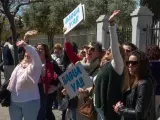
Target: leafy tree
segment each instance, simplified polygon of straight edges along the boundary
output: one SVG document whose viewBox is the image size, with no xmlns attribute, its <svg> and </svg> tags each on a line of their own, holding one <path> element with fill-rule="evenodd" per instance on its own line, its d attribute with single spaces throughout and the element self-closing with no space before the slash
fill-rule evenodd
<svg viewBox="0 0 160 120">
<path fill-rule="evenodd" d="M 135 1 L 133 0 L 122 0 L 124 1 L 116 0 L 55 0 L 57 1 L 49 0 L 45 0 L 41 3 L 38 3 L 30 5 L 24 12 L 23 16 L 23 20 L 27 29 L 32 28 L 36 28 L 43 33 L 47 34 L 50 41 L 54 41 L 52 39 L 54 35 L 54 34 L 61 33 L 62 33 L 63 23 L 63 18 L 67 16 L 75 7 L 81 3 L 85 5 L 85 9 L 86 17 L 85 21 L 80 24 L 82 25 L 77 26 L 75 29 L 81 28 L 86 27 L 84 28 L 89 28 L 96 27 L 96 20 L 100 15 L 104 14 L 108 14 L 112 11 L 116 9 L 120 9 L 121 11 L 121 15 L 118 20 L 120 24 L 124 23 L 125 20 L 125 25 L 130 23 L 130 13 L 134 10 L 135 6 Z M 52 43 L 49 44 L 53 45 Z"/>
<path fill-rule="evenodd" d="M 131 20 L 130 13 L 132 13 L 136 6 L 136 1 L 134 0 L 108 0 L 108 8 L 110 15 L 112 11 L 113 13 L 113 11 L 118 9 L 122 11 L 121 12 L 117 19 L 118 19 L 119 25 L 124 26 L 131 24 Z"/>
<path fill-rule="evenodd" d="M 14 61 L 15 65 L 17 64 L 18 60 L 17 49 L 16 44 L 17 36 L 16 32 L 15 19 L 14 19 L 21 6 L 27 5 L 33 3 L 40 2 L 43 0 L 0 0 L 0 12 L 5 15 L 9 22 L 11 31 L 12 33 L 12 37 L 14 49 L 14 55 L 15 53 L 14 58 L 15 56 Z"/>
</svg>

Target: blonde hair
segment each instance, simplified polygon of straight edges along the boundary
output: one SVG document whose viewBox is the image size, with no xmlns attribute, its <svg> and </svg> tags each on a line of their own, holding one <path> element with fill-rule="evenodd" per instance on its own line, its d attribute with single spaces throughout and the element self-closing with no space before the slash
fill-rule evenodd
<svg viewBox="0 0 160 120">
<path fill-rule="evenodd" d="M 57 49 L 62 50 L 62 45 L 60 43 L 56 43 L 54 46 L 54 49 Z"/>
</svg>

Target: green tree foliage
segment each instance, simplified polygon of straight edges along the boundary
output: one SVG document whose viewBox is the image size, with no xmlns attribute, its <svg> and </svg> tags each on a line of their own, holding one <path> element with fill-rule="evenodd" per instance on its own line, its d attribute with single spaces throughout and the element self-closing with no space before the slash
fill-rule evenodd
<svg viewBox="0 0 160 120">
<path fill-rule="evenodd" d="M 27 27 L 35 27 L 39 29 L 43 32 L 46 33 L 48 28 L 48 30 L 54 29 L 55 33 L 60 33 L 58 32 L 62 31 L 63 25 L 63 18 L 67 16 L 79 3 L 85 4 L 86 19 L 85 22 L 82 23 L 81 27 L 95 27 L 96 23 L 96 19 L 102 14 L 107 13 L 107 0 L 99 0 L 99 2 L 96 1 L 98 0 L 63 0 L 55 1 L 51 0 L 47 0 L 42 3 L 38 3 L 30 6 L 24 13 L 23 15 L 23 19 Z"/>
<path fill-rule="evenodd" d="M 118 9 L 122 11 L 121 12 L 117 19 L 119 23 L 119 25 L 127 25 L 131 24 L 131 19 L 130 15 L 134 10 L 136 6 L 136 4 L 135 0 L 108 0 L 108 8 L 110 15 L 111 13 L 111 12 Z"/>
<path fill-rule="evenodd" d="M 94 27 L 95 29 L 96 25 L 96 20 L 100 15 L 110 13 L 111 13 L 112 10 L 119 9 L 123 12 L 121 12 L 121 16 L 119 18 L 119 22 L 122 23 L 130 23 L 130 13 L 134 10 L 135 6 L 135 0 L 44 0 L 44 2 L 42 3 L 38 3 L 31 5 L 27 8 L 26 9 L 23 15 L 23 19 L 25 24 L 27 28 L 36 28 L 43 32 L 43 33 L 47 33 L 50 31 L 55 32 L 53 33 L 58 33 L 62 32 L 63 24 L 63 18 L 67 16 L 75 7 L 81 3 L 85 5 L 85 9 L 86 17 L 85 21 L 81 23 L 81 25 L 77 27 L 87 27 L 89 28 Z"/>
<path fill-rule="evenodd" d="M 16 28 L 15 21 L 15 17 L 21 6 L 27 5 L 33 3 L 40 2 L 43 0 L 0 0 L 0 13 L 4 14 L 8 20 L 8 21 L 10 25 L 10 29 L 12 33 L 12 38 L 14 49 L 14 64 L 17 65 L 18 61 L 17 47 L 16 45 L 17 37 Z"/>
</svg>

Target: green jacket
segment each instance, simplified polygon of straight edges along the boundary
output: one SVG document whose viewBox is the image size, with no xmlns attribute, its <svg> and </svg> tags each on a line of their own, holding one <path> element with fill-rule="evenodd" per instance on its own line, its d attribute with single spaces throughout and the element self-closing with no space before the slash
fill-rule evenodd
<svg viewBox="0 0 160 120">
<path fill-rule="evenodd" d="M 122 82 L 123 78 L 121 74 L 120 76 L 113 68 L 111 64 L 111 62 L 110 62 L 108 63 L 107 63 L 102 67 L 98 73 L 95 83 L 95 104 L 97 108 L 101 108 L 104 112 L 104 116 L 105 116 L 107 120 L 120 120 L 120 116 L 116 113 L 114 112 L 113 107 L 117 102 L 121 100 L 121 94 L 122 96 L 121 90 Z"/>
</svg>

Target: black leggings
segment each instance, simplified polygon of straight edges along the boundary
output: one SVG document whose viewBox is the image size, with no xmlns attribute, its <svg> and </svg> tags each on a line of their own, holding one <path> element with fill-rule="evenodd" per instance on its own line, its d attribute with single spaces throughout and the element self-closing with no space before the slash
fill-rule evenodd
<svg viewBox="0 0 160 120">
<path fill-rule="evenodd" d="M 38 120 L 56 120 L 55 117 L 55 116 L 52 111 L 52 107 L 53 103 L 56 99 L 57 95 L 57 92 L 54 92 L 50 94 L 46 95 L 44 92 L 43 85 L 41 84 L 37 85 L 39 86 L 40 98 L 40 102 L 41 100 L 40 105 L 41 103 L 39 113 L 37 119 Z"/>
<path fill-rule="evenodd" d="M 55 116 L 52 111 L 52 106 L 54 101 L 56 100 L 57 92 L 53 92 L 55 93 L 48 94 L 47 99 L 46 103 L 47 101 L 46 106 L 46 116 L 47 120 L 55 120 Z"/>
</svg>

